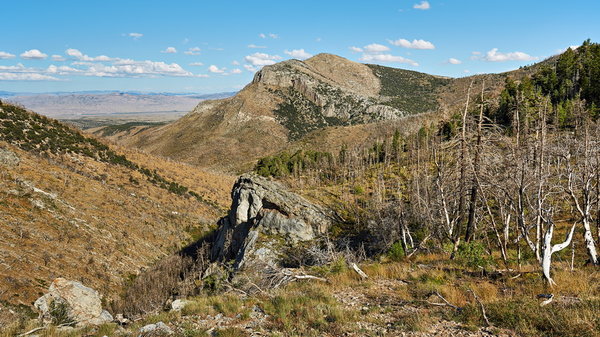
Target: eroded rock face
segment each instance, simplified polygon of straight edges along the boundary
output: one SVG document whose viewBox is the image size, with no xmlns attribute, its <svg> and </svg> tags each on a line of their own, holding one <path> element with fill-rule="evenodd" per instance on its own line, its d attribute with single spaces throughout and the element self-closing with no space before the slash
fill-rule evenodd
<svg viewBox="0 0 600 337">
<path fill-rule="evenodd" d="M 67 316 L 76 324 L 80 326 L 91 325 L 99 325 L 113 321 L 113 317 L 107 311 L 102 309 L 101 298 L 98 292 L 78 282 L 67 280 L 63 278 L 56 278 L 49 287 L 49 292 L 36 300 L 34 306 L 40 313 L 40 318 L 45 322 L 52 322 L 58 306 L 63 306 L 67 311 Z"/>
<path fill-rule="evenodd" d="M 314 239 L 328 230 L 332 222 L 332 218 L 328 211 L 321 207 L 313 204 L 300 196 L 287 190 L 284 186 L 260 176 L 249 174 L 240 176 L 232 189 L 232 205 L 228 216 L 221 219 L 219 223 L 219 229 L 212 252 L 213 260 L 235 260 L 234 268 L 239 269 L 248 264 L 259 262 L 273 265 L 277 263 L 277 258 L 283 248 Z"/>
</svg>

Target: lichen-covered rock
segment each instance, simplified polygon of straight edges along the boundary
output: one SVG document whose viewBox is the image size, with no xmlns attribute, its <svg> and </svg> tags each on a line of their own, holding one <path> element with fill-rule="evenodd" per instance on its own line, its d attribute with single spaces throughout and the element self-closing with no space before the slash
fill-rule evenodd
<svg viewBox="0 0 600 337">
<path fill-rule="evenodd" d="M 221 219 L 219 223 L 219 230 L 213 246 L 212 257 L 216 260 L 235 260 L 234 268 L 239 269 L 248 263 L 259 262 L 274 265 L 283 248 L 314 239 L 328 230 L 332 223 L 331 214 L 325 209 L 308 201 L 304 198 L 287 190 L 284 186 L 278 183 L 257 175 L 247 174 L 239 177 L 232 190 L 232 205 L 228 216 Z"/>
<path fill-rule="evenodd" d="M 99 325 L 113 321 L 113 317 L 107 311 L 102 309 L 101 298 L 98 292 L 78 282 L 67 280 L 63 278 L 56 278 L 50 286 L 48 293 L 39 298 L 35 301 L 34 306 L 40 313 L 40 319 L 45 322 L 52 322 L 58 319 L 63 320 L 67 320 L 79 326 L 92 325 Z"/>
<path fill-rule="evenodd" d="M 15 166 L 19 165 L 20 161 L 19 157 L 13 152 L 7 149 L 3 148 L 0 147 L 0 165 L 9 166 Z"/>
</svg>

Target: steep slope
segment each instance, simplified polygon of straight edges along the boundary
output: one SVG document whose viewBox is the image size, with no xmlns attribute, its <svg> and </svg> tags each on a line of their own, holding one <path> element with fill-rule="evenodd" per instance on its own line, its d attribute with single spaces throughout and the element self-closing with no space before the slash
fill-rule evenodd
<svg viewBox="0 0 600 337">
<path fill-rule="evenodd" d="M 0 103 L 0 290 L 0 303 L 29 304 L 48 286 L 47 282 L 57 277 L 79 280 L 107 295 L 117 295 L 119 287 L 138 272 L 158 259 L 180 248 L 208 229 L 229 205 L 229 189 L 233 181 L 232 177 L 204 172 L 188 165 L 178 164 L 138 152 L 105 145 L 58 122 L 7 104 Z"/>
<path fill-rule="evenodd" d="M 133 130 L 126 135 L 115 133 L 112 138 L 127 146 L 137 147 L 153 153 L 200 166 L 236 171 L 248 168 L 257 158 L 277 152 L 295 142 L 299 142 L 311 132 L 329 127 L 342 127 L 368 124 L 385 121 L 398 121 L 407 116 L 437 110 L 437 92 L 449 83 L 448 79 L 415 72 L 356 63 L 335 55 L 320 54 L 305 61 L 291 60 L 265 67 L 256 74 L 252 82 L 235 96 L 227 99 L 202 102 L 190 113 L 174 123 L 164 126 Z M 428 105 L 415 103 L 426 101 Z"/>
</svg>

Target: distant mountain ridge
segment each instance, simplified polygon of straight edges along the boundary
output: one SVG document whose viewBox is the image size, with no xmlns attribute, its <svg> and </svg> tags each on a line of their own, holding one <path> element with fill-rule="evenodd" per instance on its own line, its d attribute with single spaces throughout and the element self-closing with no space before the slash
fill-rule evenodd
<svg viewBox="0 0 600 337">
<path fill-rule="evenodd" d="M 19 104 L 37 112 L 51 117 L 67 119 L 88 115 L 102 115 L 124 113 L 188 112 L 201 101 L 208 99 L 217 99 L 229 97 L 234 93 L 199 94 L 193 93 L 154 93 L 111 91 L 91 91 L 89 92 L 66 92 L 35 94 L 0 92 L 0 97 L 9 102 Z"/>
</svg>

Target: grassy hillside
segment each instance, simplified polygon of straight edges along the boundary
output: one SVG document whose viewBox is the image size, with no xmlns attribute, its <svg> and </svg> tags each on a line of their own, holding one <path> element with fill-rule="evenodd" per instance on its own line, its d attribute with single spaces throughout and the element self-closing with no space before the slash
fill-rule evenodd
<svg viewBox="0 0 600 337">
<path fill-rule="evenodd" d="M 117 295 L 123 283 L 162 256 L 173 252 L 196 238 L 211 227 L 229 204 L 229 190 L 234 178 L 228 176 L 204 172 L 196 168 L 109 145 L 84 135 L 68 126 L 12 105 L 1 103 L 0 108 L 0 158 L 0 191 L 0 253 L 2 264 L 0 271 L 0 306 L 29 305 L 48 286 L 48 282 L 57 277 L 80 280 L 109 297 Z"/>
</svg>

